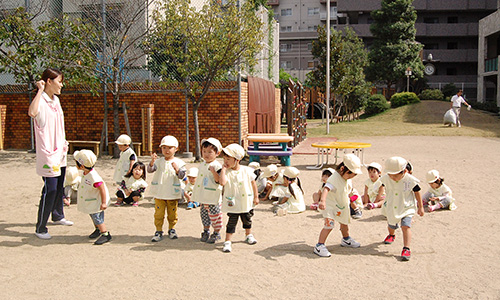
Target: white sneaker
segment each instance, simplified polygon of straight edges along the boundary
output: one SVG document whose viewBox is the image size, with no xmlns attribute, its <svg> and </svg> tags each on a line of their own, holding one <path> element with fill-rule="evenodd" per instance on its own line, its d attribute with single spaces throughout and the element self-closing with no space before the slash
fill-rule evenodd
<svg viewBox="0 0 500 300">
<path fill-rule="evenodd" d="M 35 233 L 36 236 L 41 239 L 47 240 L 52 238 L 50 234 L 47 232 L 45 233 Z"/>
<path fill-rule="evenodd" d="M 326 246 L 323 244 L 324 245 L 316 246 L 314 248 L 314 253 L 321 257 L 330 257 L 331 255 L 331 254 L 328 250 Z"/>
<path fill-rule="evenodd" d="M 72 226 L 74 223 L 74 222 L 66 220 L 64 217 L 63 219 L 53 222 L 53 224 L 58 225 Z"/>
<path fill-rule="evenodd" d="M 252 245 L 257 243 L 257 241 L 252 234 L 250 234 L 246 236 L 246 240 L 245 240 L 248 244 Z"/>
<path fill-rule="evenodd" d="M 349 237 L 348 241 L 342 238 L 341 242 L 341 246 L 343 247 L 347 247 L 356 248 L 360 247 L 360 243 L 355 241 L 353 238 Z"/>
<path fill-rule="evenodd" d="M 232 251 L 231 242 L 232 241 L 225 241 L 223 245 L 223 247 L 222 251 L 225 252 L 230 252 Z"/>
</svg>

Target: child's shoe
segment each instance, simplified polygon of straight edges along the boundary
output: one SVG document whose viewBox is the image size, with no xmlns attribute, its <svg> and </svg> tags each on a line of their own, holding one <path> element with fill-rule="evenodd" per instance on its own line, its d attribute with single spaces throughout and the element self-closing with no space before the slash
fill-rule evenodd
<svg viewBox="0 0 500 300">
<path fill-rule="evenodd" d="M 193 208 L 196 208 L 200 206 L 200 203 L 198 202 L 192 202 L 193 204 Z"/>
<path fill-rule="evenodd" d="M 232 250 L 231 241 L 225 241 L 223 247 L 222 251 L 225 252 L 231 252 Z"/>
<path fill-rule="evenodd" d="M 354 211 L 354 214 L 352 216 L 353 219 L 360 219 L 362 216 L 362 211 L 358 208 L 357 207 Z"/>
<path fill-rule="evenodd" d="M 250 234 L 246 236 L 246 240 L 245 240 L 248 244 L 252 245 L 257 243 L 257 241 L 252 234 Z"/>
<path fill-rule="evenodd" d="M 124 205 L 123 201 L 116 201 L 114 204 L 114 206 L 123 206 Z"/>
<path fill-rule="evenodd" d="M 39 233 L 35 232 L 35 235 L 40 239 L 42 239 L 47 240 L 52 238 L 50 234 L 47 232 L 43 233 Z"/>
<path fill-rule="evenodd" d="M 366 207 L 366 208 L 370 210 L 375 208 L 375 204 L 373 203 L 368 203 Z"/>
<path fill-rule="evenodd" d="M 341 246 L 344 247 L 359 248 L 361 244 L 353 239 L 354 238 L 348 237 L 348 239 L 346 239 L 342 238 L 341 242 Z"/>
<path fill-rule="evenodd" d="M 163 238 L 163 231 L 156 231 L 155 234 L 151 240 L 153 242 L 158 242 L 162 240 Z"/>
<path fill-rule="evenodd" d="M 138 207 L 138 202 L 133 202 L 132 206 L 134 207 Z"/>
<path fill-rule="evenodd" d="M 100 236 L 101 234 L 100 230 L 97 228 L 96 227 L 93 233 L 92 233 L 88 236 L 90 239 L 94 239 Z"/>
<path fill-rule="evenodd" d="M 319 204 L 318 203 L 314 203 L 310 205 L 310 210 L 318 210 L 319 206 Z"/>
<path fill-rule="evenodd" d="M 331 255 L 331 254 L 328 250 L 324 244 L 320 244 L 322 245 L 316 245 L 313 252 L 319 256 L 322 257 L 330 257 Z"/>
<path fill-rule="evenodd" d="M 395 240 L 395 235 L 388 235 L 384 240 L 384 244 L 392 244 Z"/>
<path fill-rule="evenodd" d="M 201 235 L 200 241 L 203 242 L 207 242 L 210 236 L 210 232 L 208 230 L 204 230 Z"/>
<path fill-rule="evenodd" d="M 187 208 L 185 209 L 189 210 L 193 208 L 194 208 L 194 203 L 192 202 L 190 202 L 187 204 Z"/>
<path fill-rule="evenodd" d="M 213 244 L 217 241 L 221 239 L 221 237 L 219 233 L 217 232 L 213 232 L 210 236 L 207 241 L 207 243 L 212 244 Z"/>
<path fill-rule="evenodd" d="M 175 229 L 170 229 L 168 233 L 169 234 L 169 238 L 172 239 L 177 239 L 178 237 L 177 233 L 176 233 Z"/>
<path fill-rule="evenodd" d="M 112 239 L 111 234 L 108 232 L 104 233 L 102 233 L 100 237 L 94 242 L 94 245 L 101 245 L 108 242 Z"/>
<path fill-rule="evenodd" d="M 404 247 L 401 254 L 401 259 L 404 261 L 409 261 L 411 256 L 411 252 L 409 248 Z"/>
</svg>

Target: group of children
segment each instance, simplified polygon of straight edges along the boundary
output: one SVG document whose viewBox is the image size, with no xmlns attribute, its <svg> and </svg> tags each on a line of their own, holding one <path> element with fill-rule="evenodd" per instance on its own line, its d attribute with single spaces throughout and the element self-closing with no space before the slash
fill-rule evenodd
<svg viewBox="0 0 500 300">
<path fill-rule="evenodd" d="M 154 222 L 156 229 L 151 242 L 160 242 L 164 235 L 163 228 L 166 214 L 168 225 L 168 237 L 173 240 L 178 238 L 175 228 L 178 220 L 178 203 L 187 202 L 188 209 L 200 206 L 200 217 L 203 228 L 200 241 L 213 244 L 221 240 L 222 212 L 226 212 L 228 216 L 223 252 L 232 252 L 231 240 L 240 218 L 246 235 L 245 241 L 250 245 L 258 243 L 251 231 L 254 208 L 261 200 L 273 200 L 273 211 L 279 216 L 306 211 L 304 192 L 301 186 L 298 168 L 288 167 L 281 170 L 274 164 L 261 169 L 259 163 L 251 163 L 248 167 L 240 164 L 246 152 L 239 144 L 230 144 L 224 148 L 216 138 L 209 138 L 201 141 L 201 152 L 203 160 L 198 167 L 187 170 L 184 161 L 174 156 L 179 147 L 177 139 L 169 135 L 162 138 L 160 145 L 162 157 L 153 152 L 148 168 L 139 160 L 130 146 L 131 138 L 123 134 L 116 142 L 121 151 L 113 179 L 118 186 L 116 207 L 128 204 L 137 206 L 147 188 L 146 173 L 154 173 L 150 189 L 155 205 Z M 400 157 L 391 157 L 385 163 L 385 176 L 380 164 L 373 162 L 367 166 L 369 178 L 365 182 L 363 196 L 353 188 L 352 179 L 362 172 L 362 165 L 358 157 L 353 154 L 346 154 L 342 162 L 335 169 L 329 168 L 322 171 L 322 186 L 313 196 L 312 209 L 321 211 L 324 219 L 324 224 L 313 252 L 322 257 L 332 256 L 324 244 L 337 221 L 342 235 L 341 246 L 356 248 L 361 245 L 349 235 L 349 219 L 362 217 L 361 208 L 369 209 L 382 208 L 382 214 L 387 217 L 388 234 L 383 243 L 390 244 L 395 241 L 395 230 L 402 227 L 404 245 L 401 256 L 403 260 L 410 260 L 411 222 L 415 212 L 423 217 L 425 205 L 429 212 L 444 208 L 456 209 L 452 193 L 437 170 L 427 172 L 426 180 L 431 189 L 421 197 L 419 180 L 413 176 L 411 163 Z M 89 214 L 96 228 L 88 237 L 97 239 L 94 244 L 104 244 L 112 239 L 104 224 L 104 211 L 110 202 L 109 192 L 102 179 L 93 168 L 97 158 L 91 150 L 81 150 L 74 153 L 77 169 L 83 171 L 83 176 L 77 176 L 78 171 L 69 168 L 67 179 L 67 202 L 75 197 L 76 189 L 78 193 L 78 210 Z M 219 163 L 216 158 L 223 153 L 224 163 Z"/>
</svg>

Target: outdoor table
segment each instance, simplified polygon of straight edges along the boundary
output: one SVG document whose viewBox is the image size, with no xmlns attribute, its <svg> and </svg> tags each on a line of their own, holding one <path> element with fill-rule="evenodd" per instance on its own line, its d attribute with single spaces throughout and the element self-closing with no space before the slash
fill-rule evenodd
<svg viewBox="0 0 500 300">
<path fill-rule="evenodd" d="M 321 169 L 325 164 L 328 165 L 329 161 L 329 149 L 334 149 L 335 150 L 334 154 L 335 160 L 334 164 L 336 164 L 338 156 L 337 155 L 338 150 L 340 149 L 344 150 L 344 155 L 348 149 L 352 149 L 352 152 L 356 154 L 359 158 L 361 155 L 361 161 L 364 165 L 364 148 L 372 147 L 370 143 L 351 142 L 343 142 L 335 141 L 337 142 L 317 143 L 311 145 L 311 146 L 318 149 L 317 164 L 314 166 L 308 166 L 307 169 Z"/>
<path fill-rule="evenodd" d="M 259 156 L 279 156 L 282 164 L 286 166 L 290 166 L 290 158 L 292 151 L 288 149 L 288 142 L 293 141 L 294 137 L 287 134 L 283 134 L 279 133 L 277 134 L 249 134 L 247 138 L 249 142 L 253 142 L 254 148 L 253 150 L 249 150 L 247 151 L 250 157 L 250 162 L 255 161 L 260 161 Z M 259 145 L 262 143 L 278 143 L 281 147 L 278 149 L 273 149 L 265 148 L 259 149 Z"/>
</svg>

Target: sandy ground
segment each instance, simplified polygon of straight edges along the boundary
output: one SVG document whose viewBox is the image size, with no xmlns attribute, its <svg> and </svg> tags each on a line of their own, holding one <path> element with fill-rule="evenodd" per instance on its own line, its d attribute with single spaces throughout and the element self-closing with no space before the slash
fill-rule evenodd
<svg viewBox="0 0 500 300">
<path fill-rule="evenodd" d="M 233 238 L 233 253 L 222 253 L 222 242 L 212 245 L 199 242 L 201 224 L 198 210 L 179 209 L 178 240 L 165 239 L 157 244 L 149 241 L 155 230 L 153 222 L 154 208 L 148 197 L 139 207 L 110 207 L 106 212 L 106 223 L 113 237 L 111 243 L 96 247 L 86 236 L 94 230 L 89 216 L 77 211 L 76 205 L 66 209 L 66 218 L 75 222 L 72 227 L 49 225 L 53 240 L 40 240 L 34 236 L 38 199 L 42 182 L 35 172 L 34 155 L 23 152 L 2 151 L 0 155 L 3 177 L 0 188 L 4 195 L 0 205 L 0 290 L 2 299 L 190 299 L 294 299 L 313 298 L 339 299 L 343 298 L 366 299 L 500 299 L 500 220 L 500 205 L 497 198 L 500 178 L 500 139 L 461 137 L 365 137 L 355 141 L 372 143 L 372 147 L 366 150 L 364 162 L 376 161 L 382 164 L 389 156 L 400 155 L 411 161 L 417 178 L 424 179 L 426 171 L 437 168 L 454 192 L 458 207 L 457 211 L 441 211 L 414 218 L 412 229 L 412 259 L 408 262 L 401 262 L 402 234 L 398 230 L 395 244 L 386 246 L 382 242 L 387 233 L 386 223 L 379 210 L 365 211 L 362 219 L 351 221 L 350 234 L 363 245 L 358 250 L 339 247 L 341 236 L 337 226 L 327 241 L 327 247 L 333 254 L 331 258 L 320 258 L 312 252 L 322 226 L 321 214 L 314 211 L 280 217 L 273 216 L 270 202 L 261 203 L 256 209 L 253 232 L 258 241 L 256 245 L 244 244 L 244 231 L 239 227 Z M 319 184 L 320 171 L 307 170 L 306 166 L 316 164 L 316 155 L 294 155 L 291 163 L 302 171 L 300 176 L 308 205 Z M 111 191 L 115 189 L 110 183 L 116 160 L 100 159 L 96 168 L 106 181 Z M 355 187 L 362 191 L 366 173 L 354 179 Z"/>
</svg>

